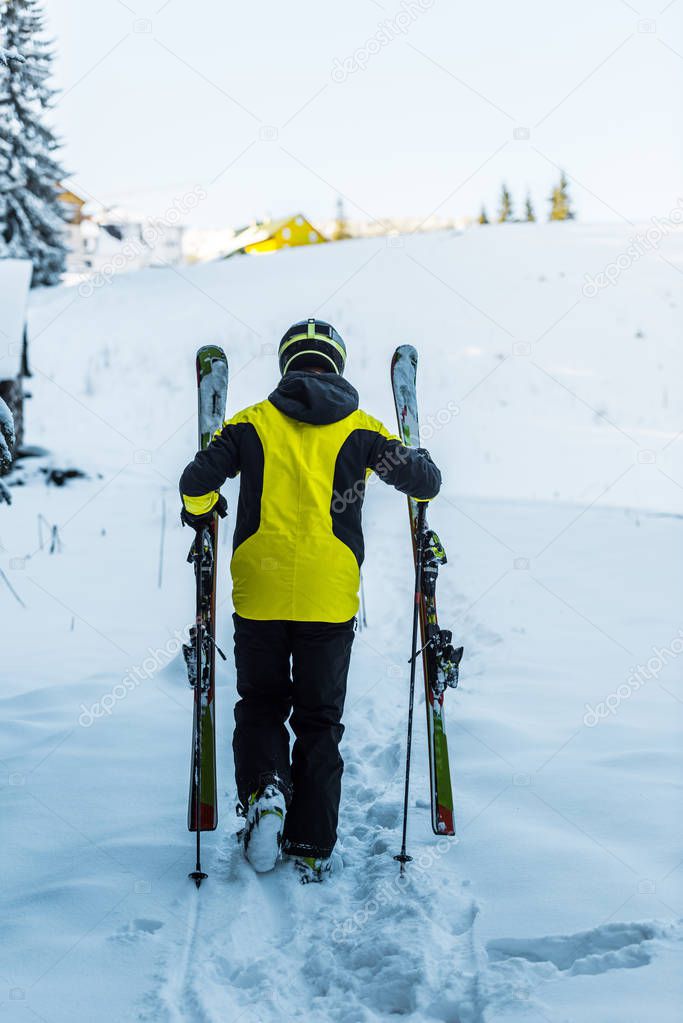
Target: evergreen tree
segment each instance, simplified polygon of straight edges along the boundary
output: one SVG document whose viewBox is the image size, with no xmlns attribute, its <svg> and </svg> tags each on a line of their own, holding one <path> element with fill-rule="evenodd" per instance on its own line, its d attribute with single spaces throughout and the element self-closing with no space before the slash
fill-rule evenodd
<svg viewBox="0 0 683 1023">
<path fill-rule="evenodd" d="M 65 265 L 64 214 L 58 198 L 58 184 L 64 173 L 54 155 L 59 143 L 42 118 L 50 108 L 55 93 L 48 83 L 51 71 L 52 53 L 43 37 L 43 16 L 38 0 L 0 0 L 0 48 L 4 49 L 5 60 L 0 65 L 0 256 L 31 259 L 34 267 L 33 284 L 56 284 Z"/>
<path fill-rule="evenodd" d="M 536 222 L 536 216 L 534 211 L 530 194 L 527 194 L 525 205 L 525 220 L 528 222 Z"/>
<path fill-rule="evenodd" d="M 572 220 L 575 218 L 575 214 L 571 207 L 571 202 L 568 191 L 568 181 L 565 172 L 562 170 L 559 184 L 553 190 L 550 198 L 551 204 L 551 208 L 549 216 L 549 221 L 559 221 Z"/>
<path fill-rule="evenodd" d="M 508 222 L 513 220 L 513 207 L 511 194 L 504 183 L 501 190 L 500 209 L 499 207 L 498 221 L 499 223 Z"/>
<path fill-rule="evenodd" d="M 489 224 L 490 222 L 487 215 L 486 211 L 485 206 L 482 205 L 481 211 L 478 219 L 478 223 L 483 225 L 484 224 Z"/>
</svg>

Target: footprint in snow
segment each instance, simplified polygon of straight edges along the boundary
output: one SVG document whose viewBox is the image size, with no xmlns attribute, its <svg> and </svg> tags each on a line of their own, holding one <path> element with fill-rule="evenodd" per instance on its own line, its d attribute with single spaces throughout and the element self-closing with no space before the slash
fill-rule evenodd
<svg viewBox="0 0 683 1023">
<path fill-rule="evenodd" d="M 146 918 L 137 918 L 117 930 L 108 940 L 124 943 L 129 943 L 139 940 L 145 936 L 154 934 L 163 926 L 163 922 L 158 920 Z"/>
<path fill-rule="evenodd" d="M 483 646 L 492 646 L 500 644 L 503 640 L 502 636 L 496 632 L 478 623 L 473 629 L 469 632 L 472 639 Z"/>
<path fill-rule="evenodd" d="M 373 770 L 381 769 L 384 775 L 392 777 L 394 773 L 402 767 L 403 759 L 402 747 L 398 741 L 390 741 L 386 744 L 370 743 L 361 750 L 361 759 L 363 763 L 372 765 Z"/>
<path fill-rule="evenodd" d="M 377 799 L 370 807 L 367 812 L 367 819 L 372 823 L 391 830 L 395 830 L 400 821 L 401 815 L 401 807 L 396 801 L 392 800 L 381 801 Z"/>
<path fill-rule="evenodd" d="M 501 938 L 486 943 L 490 963 L 498 963 L 514 960 L 525 960 L 529 963 L 551 965 L 558 971 L 568 975 L 591 974 L 600 974 L 613 969 L 635 968 L 649 964 L 653 954 L 644 944 L 663 935 L 662 928 L 655 923 L 612 923 L 591 930 L 570 935 L 548 936 L 532 939 Z"/>
</svg>

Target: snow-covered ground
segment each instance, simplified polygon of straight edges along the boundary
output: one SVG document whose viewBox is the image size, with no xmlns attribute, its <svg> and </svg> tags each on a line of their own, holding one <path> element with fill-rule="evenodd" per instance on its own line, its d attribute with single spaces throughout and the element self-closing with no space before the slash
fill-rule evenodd
<svg viewBox="0 0 683 1023">
<path fill-rule="evenodd" d="M 629 229 L 611 226 L 508 225 L 471 231 L 345 243 L 177 270 L 152 270 L 117 278 L 88 295 L 70 287 L 34 294 L 31 315 L 33 377 L 26 441 L 50 452 L 21 463 L 10 509 L 0 510 L 0 618 L 4 626 L 0 736 L 3 808 L 0 1020 L 254 1022 L 297 1020 L 373 1023 L 399 1016 L 422 1023 L 509 1023 L 525 1021 L 668 1022 L 681 1018 L 681 855 L 681 558 L 683 547 L 683 357 L 680 341 L 683 234 L 671 235 L 651 254 L 628 264 Z M 265 877 L 253 876 L 235 847 L 230 736 L 235 672 L 223 666 L 218 684 L 221 828 L 204 842 L 209 879 L 198 893 L 186 878 L 194 850 L 185 823 L 192 705 L 177 638 L 194 613 L 188 532 L 178 525 L 177 477 L 195 448 L 193 350 L 209 340 L 224 345 L 231 363 L 230 410 L 260 399 L 276 381 L 275 342 L 290 321 L 315 313 L 335 322 L 348 341 L 348 372 L 368 410 L 393 424 L 387 365 L 395 344 L 412 342 L 419 348 L 423 439 L 444 471 L 444 490 L 430 514 L 450 554 L 439 584 L 441 616 L 467 648 L 460 690 L 446 696 L 459 840 L 438 840 L 430 833 L 423 715 L 418 714 L 409 844 L 415 859 L 401 884 L 392 855 L 399 848 L 411 598 L 411 563 L 403 498 L 379 484 L 370 487 L 366 505 L 368 630 L 358 634 L 349 687 L 340 847 L 346 869 L 327 886 L 300 887 L 285 866 Z M 220 643 L 229 650 L 228 531 L 224 529 Z M 594 291 L 585 282 L 622 256 L 618 283 Z M 85 471 L 62 488 L 45 484 L 46 467 Z"/>
</svg>

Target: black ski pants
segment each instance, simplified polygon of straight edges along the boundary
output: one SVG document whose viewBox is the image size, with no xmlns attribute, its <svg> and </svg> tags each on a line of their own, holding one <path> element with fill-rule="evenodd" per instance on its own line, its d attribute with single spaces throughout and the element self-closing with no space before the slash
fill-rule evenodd
<svg viewBox="0 0 683 1023">
<path fill-rule="evenodd" d="M 288 805 L 283 839 L 286 853 L 320 857 L 329 857 L 336 841 L 343 763 L 338 747 L 344 731 L 341 721 L 356 619 L 341 623 L 250 620 L 234 614 L 238 703 L 235 707 L 235 728 L 233 742 L 237 788 L 241 804 L 246 807 L 250 795 L 270 782 L 276 782 L 284 792 Z M 290 763 L 288 720 L 295 737 Z"/>
</svg>

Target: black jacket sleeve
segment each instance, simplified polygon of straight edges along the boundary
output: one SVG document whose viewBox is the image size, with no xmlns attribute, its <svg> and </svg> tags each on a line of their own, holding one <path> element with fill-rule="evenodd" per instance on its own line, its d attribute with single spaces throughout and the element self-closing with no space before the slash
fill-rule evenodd
<svg viewBox="0 0 683 1023">
<path fill-rule="evenodd" d="M 403 445 L 400 441 L 378 434 L 377 439 L 372 448 L 368 465 L 386 483 L 393 486 L 400 492 L 417 499 L 426 500 L 434 498 L 439 492 L 441 485 L 441 473 L 425 448 L 410 448 Z"/>
<path fill-rule="evenodd" d="M 226 423 L 221 432 L 214 438 L 206 449 L 198 452 L 182 473 L 180 481 L 180 491 L 186 507 L 190 510 L 200 514 L 207 509 L 196 504 L 196 499 L 208 498 L 206 502 L 209 508 L 215 503 L 217 492 L 226 479 L 235 477 L 240 472 L 240 437 L 241 425 Z"/>
</svg>

